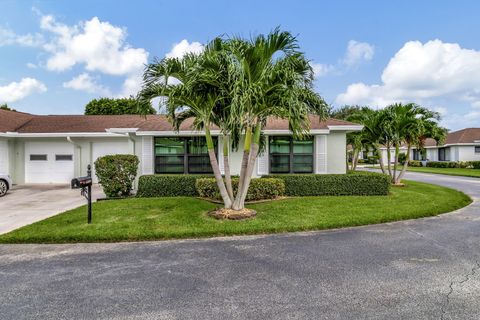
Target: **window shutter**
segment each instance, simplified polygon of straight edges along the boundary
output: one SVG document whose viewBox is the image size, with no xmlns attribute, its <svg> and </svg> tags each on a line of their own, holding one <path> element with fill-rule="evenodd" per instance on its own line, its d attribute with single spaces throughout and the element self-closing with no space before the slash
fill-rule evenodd
<svg viewBox="0 0 480 320">
<path fill-rule="evenodd" d="M 327 136 L 325 135 L 316 135 L 315 138 L 315 173 L 319 174 L 323 174 L 327 173 Z"/>
<path fill-rule="evenodd" d="M 144 136 L 142 140 L 142 170 L 143 174 L 153 174 L 154 172 L 153 168 L 154 152 L 153 138 L 150 136 Z"/>
<path fill-rule="evenodd" d="M 269 171 L 269 165 L 268 167 L 269 161 L 269 145 L 268 147 L 269 141 L 268 136 L 265 137 L 267 143 L 266 144 L 265 148 L 262 154 L 260 154 L 257 158 L 257 174 L 261 176 L 262 175 L 268 175 Z"/>
<path fill-rule="evenodd" d="M 224 158 L 223 151 L 223 137 L 218 137 L 218 160 L 219 167 L 221 174 L 225 174 Z"/>
</svg>

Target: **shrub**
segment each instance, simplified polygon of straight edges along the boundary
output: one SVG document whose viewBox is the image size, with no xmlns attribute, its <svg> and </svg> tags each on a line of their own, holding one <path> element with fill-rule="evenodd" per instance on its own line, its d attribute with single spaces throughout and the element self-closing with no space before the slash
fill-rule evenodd
<svg viewBox="0 0 480 320">
<path fill-rule="evenodd" d="M 378 173 L 366 172 L 357 172 L 346 174 L 305 174 L 271 175 L 265 177 L 282 179 L 285 183 L 285 195 L 290 196 L 311 196 L 334 195 L 388 195 L 390 188 L 390 178 L 386 175 Z"/>
<path fill-rule="evenodd" d="M 209 175 L 193 175 L 175 174 L 165 175 L 144 175 L 139 178 L 139 184 L 137 194 L 138 197 L 164 197 L 187 196 L 199 196 L 195 188 L 196 179 L 212 177 Z"/>
<path fill-rule="evenodd" d="M 405 163 L 407 159 L 406 154 L 402 152 L 403 153 L 399 153 L 398 157 L 398 161 L 400 164 L 404 164 Z"/>
<path fill-rule="evenodd" d="M 377 164 L 379 159 L 379 157 L 377 156 L 368 156 L 368 159 L 367 160 L 369 164 Z"/>
<path fill-rule="evenodd" d="M 467 168 L 467 167 L 472 164 L 468 162 L 463 162 L 445 161 L 428 161 L 426 165 L 427 167 L 442 168 Z"/>
<path fill-rule="evenodd" d="M 480 161 L 470 161 L 469 160 L 468 165 L 474 169 L 480 169 Z"/>
<path fill-rule="evenodd" d="M 408 166 L 413 167 L 422 167 L 423 165 L 421 161 L 415 160 L 411 160 L 408 162 Z"/>
<path fill-rule="evenodd" d="M 137 156 L 125 154 L 118 154 L 116 155 L 108 155 L 97 159 L 94 164 L 96 176 L 97 176 L 105 194 L 109 197 L 128 196 L 132 189 L 134 180 L 137 174 L 139 161 Z"/>
<path fill-rule="evenodd" d="M 268 178 L 261 179 L 255 178 L 252 179 L 247 193 L 246 200 L 251 201 L 269 199 L 273 199 L 285 194 L 285 184 L 282 179 Z M 220 200 L 221 199 L 215 178 L 204 178 L 202 179 L 197 179 L 196 184 L 196 190 L 201 197 Z M 232 179 L 233 194 L 236 194 L 238 187 L 238 178 Z"/>
</svg>

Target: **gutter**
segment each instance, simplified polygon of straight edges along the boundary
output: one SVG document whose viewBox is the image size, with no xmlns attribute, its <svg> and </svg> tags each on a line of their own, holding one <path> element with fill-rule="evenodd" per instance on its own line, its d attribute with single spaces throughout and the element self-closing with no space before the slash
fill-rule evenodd
<svg viewBox="0 0 480 320">
<path fill-rule="evenodd" d="M 67 141 L 72 144 L 76 147 L 78 148 L 79 152 L 79 171 L 80 175 L 82 172 L 82 149 L 81 145 L 76 142 L 73 141 L 70 136 L 67 136 Z"/>
</svg>

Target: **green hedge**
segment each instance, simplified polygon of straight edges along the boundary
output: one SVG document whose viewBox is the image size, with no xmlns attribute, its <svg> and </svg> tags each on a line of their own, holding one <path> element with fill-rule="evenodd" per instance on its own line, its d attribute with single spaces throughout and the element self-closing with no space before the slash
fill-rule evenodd
<svg viewBox="0 0 480 320">
<path fill-rule="evenodd" d="M 269 199 L 273 199 L 285 194 L 285 182 L 281 179 L 276 179 L 272 178 L 268 179 L 261 179 L 255 178 L 252 179 L 247 193 L 246 200 L 251 201 Z M 221 200 L 221 199 L 215 178 L 205 178 L 196 180 L 196 189 L 200 197 Z M 238 178 L 232 179 L 233 194 L 236 194 L 238 187 Z"/>
<path fill-rule="evenodd" d="M 423 165 L 421 161 L 415 160 L 409 160 L 408 162 L 408 166 L 411 167 L 423 167 Z"/>
<path fill-rule="evenodd" d="M 469 162 L 465 162 L 445 161 L 428 161 L 426 165 L 427 167 L 440 168 L 466 168 L 468 167 L 470 163 Z"/>
<path fill-rule="evenodd" d="M 185 175 L 181 174 L 175 175 L 176 174 L 167 175 L 161 174 L 163 175 L 145 175 L 140 177 L 137 194 L 138 197 L 161 197 L 184 196 L 199 196 L 195 188 L 196 179 L 212 177 L 209 175 Z"/>
<path fill-rule="evenodd" d="M 139 161 L 137 156 L 126 154 L 119 154 L 115 155 L 109 155 L 98 158 L 95 162 L 95 172 L 99 182 L 101 185 L 105 194 L 109 197 L 128 196 L 132 189 L 134 180 L 137 174 Z"/>
<path fill-rule="evenodd" d="M 470 167 L 472 167 L 474 169 L 480 169 L 480 161 L 469 161 L 468 163 Z"/>
<path fill-rule="evenodd" d="M 285 195 L 290 196 L 311 196 L 334 195 L 388 195 L 390 190 L 390 180 L 388 176 L 380 173 L 364 172 L 356 172 L 347 174 L 323 174 L 319 175 L 311 174 L 300 174 L 270 175 L 264 177 L 282 179 L 285 183 Z"/>
</svg>

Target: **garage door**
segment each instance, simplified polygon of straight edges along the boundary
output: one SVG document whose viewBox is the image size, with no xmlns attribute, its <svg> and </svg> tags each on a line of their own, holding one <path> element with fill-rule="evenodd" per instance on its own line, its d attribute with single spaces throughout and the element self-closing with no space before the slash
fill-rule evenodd
<svg viewBox="0 0 480 320">
<path fill-rule="evenodd" d="M 8 152 L 8 142 L 6 141 L 0 140 L 0 174 L 7 174 L 9 173 L 8 160 L 9 155 Z"/>
<path fill-rule="evenodd" d="M 101 142 L 97 142 L 93 143 L 92 153 L 92 157 L 93 163 L 100 157 L 108 155 L 121 154 L 128 154 L 130 153 L 129 149 L 128 140 L 122 140 L 115 141 Z M 93 164 L 92 172 L 93 180 L 94 184 L 98 182 L 98 178 L 96 176 L 95 171 L 95 167 Z"/>
<path fill-rule="evenodd" d="M 74 176 L 74 149 L 73 145 L 67 142 L 27 142 L 25 145 L 25 179 L 26 183 L 69 183 Z"/>
</svg>

